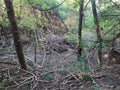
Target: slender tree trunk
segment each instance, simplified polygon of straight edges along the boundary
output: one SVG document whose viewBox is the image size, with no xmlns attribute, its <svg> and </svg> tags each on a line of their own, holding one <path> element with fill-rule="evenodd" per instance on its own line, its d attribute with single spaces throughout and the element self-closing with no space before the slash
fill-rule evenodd
<svg viewBox="0 0 120 90">
<path fill-rule="evenodd" d="M 18 30 L 17 24 L 16 23 L 15 16 L 13 8 L 12 0 L 4 0 L 5 5 L 7 9 L 7 12 L 8 16 L 12 29 L 12 31 L 14 42 L 17 55 L 20 65 L 21 69 L 27 70 L 25 69 L 27 69 L 25 61 L 24 56 L 22 49 L 22 47 L 19 35 Z"/>
<path fill-rule="evenodd" d="M 102 54 L 101 56 L 102 52 L 102 43 L 101 30 L 99 24 L 98 17 L 97 13 L 95 0 L 91 0 L 92 8 L 94 20 L 96 30 L 98 43 L 98 48 L 97 46 L 98 50 L 98 57 L 97 61 L 98 59 L 98 63 L 101 67 L 102 63 Z"/>
<path fill-rule="evenodd" d="M 79 28 L 78 33 L 78 55 L 80 58 L 82 51 L 82 47 L 81 43 L 82 37 L 82 26 L 83 14 L 83 10 L 84 0 L 81 0 L 79 10 L 79 23 L 78 27 L 79 25 L 78 30 Z"/>
</svg>

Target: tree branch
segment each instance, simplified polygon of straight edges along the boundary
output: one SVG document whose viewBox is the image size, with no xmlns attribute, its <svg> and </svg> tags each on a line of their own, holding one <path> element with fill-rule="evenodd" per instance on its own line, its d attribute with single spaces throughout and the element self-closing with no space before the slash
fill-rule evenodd
<svg viewBox="0 0 120 90">
<path fill-rule="evenodd" d="M 86 4 L 84 8 L 84 10 L 85 10 L 90 1 L 90 0 L 86 3 Z"/>
<path fill-rule="evenodd" d="M 103 37 L 108 33 L 114 29 L 112 28 L 115 28 L 118 24 L 119 26 L 120 22 L 119 22 L 116 24 L 110 29 L 106 32 L 105 33 L 103 36 Z"/>
<path fill-rule="evenodd" d="M 118 38 L 120 38 L 120 33 L 118 33 L 113 39 L 109 40 L 104 40 L 104 42 L 109 43 L 116 40 Z"/>
<path fill-rule="evenodd" d="M 117 4 L 112 0 L 110 1 L 119 9 L 120 9 L 120 5 Z"/>
<path fill-rule="evenodd" d="M 30 5 L 35 9 L 37 9 L 41 11 L 48 11 L 56 8 L 63 4 L 66 0 L 64 0 L 59 4 L 55 6 L 51 7 L 47 9 L 41 9 L 41 8 L 34 5 L 29 1 L 31 0 L 27 0 Z"/>
<path fill-rule="evenodd" d="M 117 15 L 101 15 L 101 17 L 105 17 L 112 16 L 113 17 L 120 16 L 119 14 Z"/>
</svg>

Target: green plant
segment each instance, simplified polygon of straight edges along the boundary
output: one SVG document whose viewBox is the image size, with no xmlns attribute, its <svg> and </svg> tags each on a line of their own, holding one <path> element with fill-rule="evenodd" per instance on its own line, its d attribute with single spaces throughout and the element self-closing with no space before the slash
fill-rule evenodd
<svg viewBox="0 0 120 90">
<path fill-rule="evenodd" d="M 28 66 L 29 66 L 33 69 L 38 68 L 38 65 L 34 62 L 30 60 L 27 60 L 27 62 Z"/>
<path fill-rule="evenodd" d="M 59 70 L 58 73 L 62 75 L 67 75 L 69 73 L 67 71 L 63 70 Z"/>
<path fill-rule="evenodd" d="M 64 20 L 68 17 L 65 11 L 59 10 L 60 17 Z"/>
<path fill-rule="evenodd" d="M 33 5 L 34 3 L 34 6 L 36 6 L 42 9 L 43 10 L 48 9 L 52 7 L 55 7 L 53 6 L 59 2 L 56 0 L 51 0 L 53 1 L 49 0 L 30 0 Z"/>
<path fill-rule="evenodd" d="M 4 86 L 9 80 L 11 78 L 7 77 L 5 79 L 4 78 L 0 84 L 0 90 L 2 90 Z"/>
<path fill-rule="evenodd" d="M 52 74 L 46 73 L 44 74 L 43 75 L 43 79 L 46 80 L 50 81 L 54 79 L 54 76 Z"/>
<path fill-rule="evenodd" d="M 78 59 L 79 67 L 80 71 L 85 72 L 85 64 L 84 57 L 82 56 L 78 56 L 77 61 Z"/>
<path fill-rule="evenodd" d="M 81 0 L 74 0 L 73 5 L 74 8 L 77 8 L 80 4 Z"/>
<path fill-rule="evenodd" d="M 2 17 L 0 15 L 0 24 L 2 24 Z"/>
<path fill-rule="evenodd" d="M 89 74 L 85 74 L 84 76 L 83 74 L 82 80 L 85 82 L 89 81 L 93 81 L 91 76 Z"/>
<path fill-rule="evenodd" d="M 10 25 L 8 18 L 3 17 L 1 23 L 2 23 L 4 27 L 9 27 Z"/>
<path fill-rule="evenodd" d="M 19 26 L 22 27 L 31 29 L 31 30 L 35 29 L 36 26 L 35 21 L 36 23 L 36 18 L 32 16 L 28 17 L 29 16 L 24 16 L 22 20 L 20 22 Z M 29 23 L 28 24 L 28 22 L 29 22 Z"/>
<path fill-rule="evenodd" d="M 90 72 L 90 70 L 86 63 L 85 62 L 85 57 L 83 56 L 79 56 L 78 55 L 77 60 L 78 67 L 80 71 L 85 73 Z"/>
<path fill-rule="evenodd" d="M 94 90 L 102 90 L 102 88 L 100 86 L 96 85 L 95 87 L 94 85 Z"/>
<path fill-rule="evenodd" d="M 68 34 L 64 34 L 64 37 L 69 41 L 72 43 L 77 43 L 77 35 L 72 33 Z"/>
<path fill-rule="evenodd" d="M 87 13 L 87 14 L 85 14 L 85 21 L 82 22 L 85 22 L 83 23 L 83 28 L 89 30 L 89 29 L 93 29 L 94 28 L 94 19 L 93 19 L 93 16 L 91 16 L 91 13 Z M 85 24 L 84 23 L 85 23 Z"/>
</svg>

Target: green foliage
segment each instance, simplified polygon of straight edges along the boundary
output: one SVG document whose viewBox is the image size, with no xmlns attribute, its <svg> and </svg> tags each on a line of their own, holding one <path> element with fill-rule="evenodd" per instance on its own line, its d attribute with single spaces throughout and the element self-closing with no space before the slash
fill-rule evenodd
<svg viewBox="0 0 120 90">
<path fill-rule="evenodd" d="M 100 86 L 96 85 L 95 87 L 94 85 L 94 90 L 102 90 L 102 88 Z"/>
<path fill-rule="evenodd" d="M 70 69 L 70 70 L 75 71 L 79 71 L 85 73 L 91 72 L 90 71 L 90 70 L 86 63 L 85 64 L 85 60 L 84 56 L 82 56 L 80 57 L 79 55 L 75 62 L 71 64 Z"/>
<path fill-rule="evenodd" d="M 101 10 L 100 15 L 100 23 L 103 27 L 103 29 L 104 27 L 106 31 L 108 28 L 109 27 L 120 20 L 119 13 L 120 15 L 120 12 L 118 8 L 119 4 L 120 5 L 119 3 L 118 6 L 114 5 L 111 5 L 111 4 L 105 7 L 105 8 Z M 114 16 L 114 15 L 118 15 L 119 16 Z"/>
<path fill-rule="evenodd" d="M 47 24 L 47 20 L 43 18 L 39 17 L 41 18 L 37 18 L 33 15 L 29 16 L 29 17 L 25 15 L 24 15 L 18 24 L 19 27 L 23 28 L 27 28 L 31 30 L 33 30 L 37 28 L 38 27 L 43 27 L 46 22 Z"/>
<path fill-rule="evenodd" d="M 94 27 L 94 20 L 92 15 L 91 17 L 91 15 L 87 13 L 86 15 L 85 13 L 85 21 L 83 21 L 84 23 L 83 24 L 83 28 L 85 28 L 86 30 L 86 27 L 89 31 L 89 29 L 93 29 Z"/>
<path fill-rule="evenodd" d="M 82 39 L 81 42 L 81 46 L 83 49 L 86 48 L 90 47 L 89 42 L 87 42 L 87 41 Z"/>
<path fill-rule="evenodd" d="M 120 4 L 118 4 L 118 6 L 115 5 L 110 5 L 103 9 L 101 12 L 101 15 L 105 16 L 104 18 L 112 18 L 112 19 L 118 18 L 118 17 L 113 18 L 111 17 L 111 15 L 119 15 L 120 11 L 119 11 L 119 8 L 118 8 Z M 106 16 L 105 15 L 106 15 Z M 107 16 L 107 17 L 106 17 Z"/>
<path fill-rule="evenodd" d="M 73 4 L 74 6 L 72 7 L 76 8 L 81 4 L 79 3 L 83 0 L 74 0 Z"/>
<path fill-rule="evenodd" d="M 30 60 L 27 60 L 27 64 L 30 68 L 34 69 L 38 68 L 38 65 L 34 62 Z"/>
<path fill-rule="evenodd" d="M 64 36 L 66 39 L 72 43 L 77 43 L 77 35 L 72 33 L 68 34 L 65 34 Z"/>
<path fill-rule="evenodd" d="M 0 84 L 0 90 L 2 90 L 4 86 L 9 80 L 11 78 L 7 77 L 5 79 L 4 78 Z"/>
<path fill-rule="evenodd" d="M 39 7 L 40 9 L 44 10 L 49 9 L 53 7 L 58 5 L 60 2 L 58 4 L 58 1 L 56 0 L 51 0 L 53 1 L 47 0 L 31 0 L 32 3 L 34 3 L 34 5 Z M 62 5 L 60 6 L 55 8 L 49 11 L 50 12 L 54 14 L 54 13 L 59 15 L 62 19 L 66 19 L 67 18 L 67 14 L 66 13 L 67 9 L 65 8 L 68 8 Z M 54 10 L 54 11 L 53 12 L 53 10 Z"/>
<path fill-rule="evenodd" d="M 3 9 L 4 4 L 3 0 L 1 0 L 0 3 L 0 7 L 2 7 Z"/>
<path fill-rule="evenodd" d="M 22 3 L 26 1 L 27 0 L 15 0 L 14 3 L 16 3 L 17 2 Z M 18 4 L 19 3 L 17 3 L 17 4 Z"/>
<path fill-rule="evenodd" d="M 2 24 L 2 17 L 0 15 L 0 24 Z"/>
<path fill-rule="evenodd" d="M 80 64 L 76 61 L 77 62 L 72 63 L 70 67 L 68 68 L 72 71 L 76 71 L 74 70 L 80 71 L 79 66 L 80 68 Z"/>
<path fill-rule="evenodd" d="M 84 56 L 79 56 L 78 54 L 77 61 L 78 67 L 81 72 L 86 72 L 84 73 L 90 72 L 90 70 L 85 62 L 85 60 Z"/>
<path fill-rule="evenodd" d="M 47 9 L 48 9 L 55 6 L 57 3 L 58 5 L 58 1 L 54 0 L 30 0 L 34 5 L 44 10 Z"/>
<path fill-rule="evenodd" d="M 8 27 L 10 25 L 9 21 L 7 17 L 7 12 L 2 13 L 3 15 L 4 16 L 0 16 L 0 24 L 3 24 L 3 26 Z"/>
<path fill-rule="evenodd" d="M 43 79 L 49 81 L 53 80 L 54 78 L 54 76 L 52 74 L 46 73 L 44 74 L 43 75 Z"/>
<path fill-rule="evenodd" d="M 9 27 L 10 25 L 8 18 L 4 18 L 4 20 L 2 20 L 2 23 L 5 27 Z"/>
<path fill-rule="evenodd" d="M 59 10 L 60 17 L 64 20 L 68 17 L 66 13 L 64 12 L 66 11 Z"/>
<path fill-rule="evenodd" d="M 69 73 L 67 71 L 63 70 L 59 70 L 58 73 L 62 75 L 67 75 Z"/>
<path fill-rule="evenodd" d="M 85 62 L 83 58 L 79 56 L 78 57 L 78 63 L 80 64 L 79 67 L 80 71 L 85 72 L 86 72 L 85 69 Z"/>
<path fill-rule="evenodd" d="M 36 22 L 35 24 L 36 21 L 36 18 L 32 16 L 27 17 L 29 16 L 24 16 L 22 20 L 20 22 L 19 27 L 28 28 L 32 30 L 34 30 L 36 26 Z"/>
<path fill-rule="evenodd" d="M 85 74 L 84 76 L 83 74 L 82 80 L 85 82 L 89 81 L 93 81 L 91 76 L 89 74 Z"/>
</svg>

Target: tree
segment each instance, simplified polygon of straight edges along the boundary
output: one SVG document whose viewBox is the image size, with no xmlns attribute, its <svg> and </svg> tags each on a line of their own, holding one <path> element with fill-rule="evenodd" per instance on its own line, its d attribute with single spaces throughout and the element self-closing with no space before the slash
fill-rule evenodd
<svg viewBox="0 0 120 90">
<path fill-rule="evenodd" d="M 95 26 L 97 35 L 98 47 L 97 46 L 98 50 L 97 53 L 98 51 L 98 60 L 97 58 L 98 62 L 98 63 L 101 67 L 102 63 L 102 54 L 101 56 L 102 52 L 102 43 L 101 30 L 99 24 L 98 17 L 97 13 L 95 0 L 91 0 L 92 8 L 93 13 L 94 21 Z"/>
<path fill-rule="evenodd" d="M 15 47 L 17 54 L 18 59 L 20 64 L 21 69 L 27 70 L 25 69 L 27 69 L 25 61 L 23 52 L 21 43 L 18 31 L 18 28 L 16 23 L 15 16 L 13 8 L 12 0 L 4 0 L 5 5 L 7 10 L 7 14 L 9 19 L 12 31 L 14 42 Z"/>
<path fill-rule="evenodd" d="M 83 10 L 84 0 L 81 0 L 79 10 L 79 23 L 78 27 L 79 25 L 78 30 L 79 28 L 78 33 L 78 56 L 81 56 L 82 50 L 81 39 L 82 41 L 82 26 L 83 14 Z"/>
</svg>

